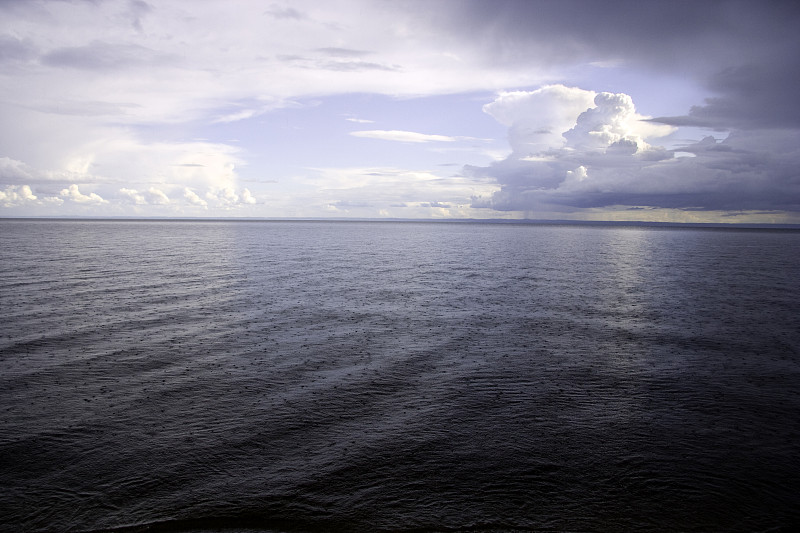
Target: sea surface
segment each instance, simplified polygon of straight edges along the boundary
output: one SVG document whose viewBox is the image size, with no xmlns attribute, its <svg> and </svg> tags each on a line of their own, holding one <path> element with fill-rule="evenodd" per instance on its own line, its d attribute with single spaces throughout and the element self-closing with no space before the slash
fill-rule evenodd
<svg viewBox="0 0 800 533">
<path fill-rule="evenodd" d="M 0 220 L 0 532 L 179 531 L 795 531 L 800 529 L 800 231 L 776 230 L 456 223 Z"/>
</svg>

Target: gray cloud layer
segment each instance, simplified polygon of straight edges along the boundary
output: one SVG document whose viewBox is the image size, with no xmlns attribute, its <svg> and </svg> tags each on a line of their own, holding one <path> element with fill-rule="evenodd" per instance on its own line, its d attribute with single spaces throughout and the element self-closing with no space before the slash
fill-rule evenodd
<svg viewBox="0 0 800 533">
<path fill-rule="evenodd" d="M 168 62 L 172 59 L 169 55 L 161 54 L 142 46 L 131 44 L 112 44 L 100 41 L 94 41 L 85 46 L 59 48 L 44 55 L 41 60 L 46 65 L 58 67 L 66 67 L 84 70 L 108 71 L 138 66 L 152 67 Z"/>
<path fill-rule="evenodd" d="M 646 149 L 626 135 L 614 141 L 601 139 L 600 133 L 614 127 L 615 112 L 603 112 L 597 103 L 587 106 L 583 115 L 572 114 L 570 125 L 552 118 L 553 109 L 572 110 L 563 95 L 550 94 L 546 110 L 530 101 L 511 110 L 488 106 L 487 111 L 508 126 L 512 155 L 485 168 L 466 167 L 469 175 L 495 178 L 503 189 L 489 198 L 476 198 L 473 205 L 501 210 L 571 209 L 625 205 L 708 210 L 800 210 L 800 101 L 795 94 L 800 78 L 800 8 L 796 2 L 707 1 L 703 2 L 535 2 L 508 0 L 490 4 L 472 0 L 453 23 L 455 33 L 475 33 L 477 42 L 494 52 L 485 58 L 519 63 L 542 56 L 555 64 L 604 60 L 657 73 L 684 76 L 706 88 L 712 95 L 682 115 L 647 119 L 649 123 L 718 129 L 721 142 L 709 137 L 680 149 L 695 157 L 675 157 L 675 153 L 650 146 Z"/>
<path fill-rule="evenodd" d="M 461 39 L 470 40 L 483 50 L 487 65 L 502 62 L 516 64 L 548 62 L 555 65 L 603 60 L 617 61 L 655 72 L 667 72 L 696 79 L 716 94 L 703 105 L 696 106 L 686 116 L 658 118 L 668 124 L 706 126 L 723 129 L 733 127 L 743 128 L 800 127 L 800 99 L 796 98 L 796 87 L 800 78 L 800 3 L 788 1 L 763 2 L 726 0 L 651 2 L 617 0 L 612 2 L 500 0 L 496 2 L 470 0 L 452 14 L 441 13 L 434 23 L 444 25 Z"/>
</svg>

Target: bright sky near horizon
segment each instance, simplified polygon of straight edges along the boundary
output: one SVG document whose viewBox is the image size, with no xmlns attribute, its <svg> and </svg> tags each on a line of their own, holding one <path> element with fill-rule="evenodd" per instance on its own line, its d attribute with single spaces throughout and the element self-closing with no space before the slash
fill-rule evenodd
<svg viewBox="0 0 800 533">
<path fill-rule="evenodd" d="M 383 218 L 503 218 L 800 223 L 800 102 L 796 90 L 800 69 L 800 9 L 791 1 L 542 1 L 532 0 L 346 1 L 1 0 L 0 9 L 0 216 L 326 217 Z"/>
</svg>

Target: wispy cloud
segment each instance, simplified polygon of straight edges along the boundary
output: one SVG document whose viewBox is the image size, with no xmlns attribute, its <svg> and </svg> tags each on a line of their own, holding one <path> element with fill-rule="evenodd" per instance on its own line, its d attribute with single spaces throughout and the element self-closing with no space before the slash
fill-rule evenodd
<svg viewBox="0 0 800 533">
<path fill-rule="evenodd" d="M 361 57 L 372 54 L 371 52 L 346 48 L 334 47 L 323 47 L 316 50 L 328 55 L 336 57 Z"/>
<path fill-rule="evenodd" d="M 277 19 L 303 20 L 308 18 L 306 14 L 291 7 L 284 7 L 274 4 L 273 4 L 265 13 Z"/>
<path fill-rule="evenodd" d="M 449 136 L 428 134 L 407 131 L 395 130 L 365 130 L 350 132 L 350 135 L 357 137 L 409 143 L 447 142 L 453 142 L 458 140 L 458 138 Z"/>
</svg>

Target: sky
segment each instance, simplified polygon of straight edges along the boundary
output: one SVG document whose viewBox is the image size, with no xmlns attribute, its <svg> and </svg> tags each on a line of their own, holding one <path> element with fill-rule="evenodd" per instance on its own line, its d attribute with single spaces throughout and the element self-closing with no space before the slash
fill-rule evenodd
<svg viewBox="0 0 800 533">
<path fill-rule="evenodd" d="M 358 1 L 0 0 L 0 216 L 288 217 L 631 220 L 682 222 L 800 223 L 800 6 L 782 1 L 694 1 L 380 0 Z"/>
</svg>

